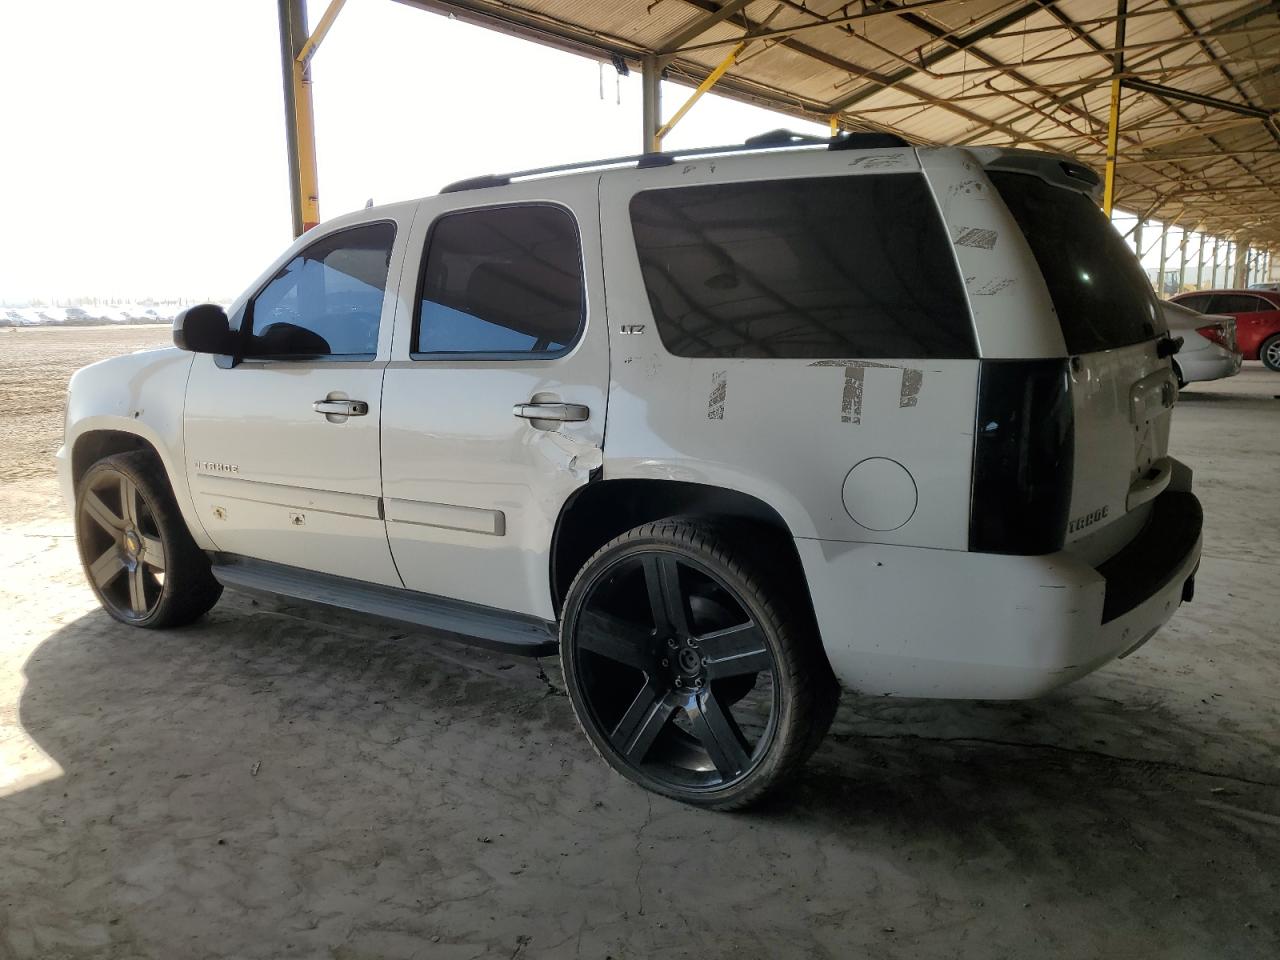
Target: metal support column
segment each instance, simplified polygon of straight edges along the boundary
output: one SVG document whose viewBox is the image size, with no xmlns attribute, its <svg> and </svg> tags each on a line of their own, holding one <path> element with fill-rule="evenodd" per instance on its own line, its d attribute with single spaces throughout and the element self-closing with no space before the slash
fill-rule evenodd
<svg viewBox="0 0 1280 960">
<path fill-rule="evenodd" d="M 1203 289 L 1203 272 L 1205 264 L 1204 255 L 1205 242 L 1206 238 L 1204 234 L 1199 234 L 1198 238 L 1197 255 L 1196 289 Z"/>
<path fill-rule="evenodd" d="M 282 73 L 284 92 L 293 225 L 294 236 L 298 236 L 319 222 L 318 188 L 310 76 L 309 69 L 297 60 L 308 40 L 305 0 L 278 0 Z"/>
<path fill-rule="evenodd" d="M 642 119 L 643 153 L 656 152 L 661 149 L 657 136 L 661 121 L 661 64 L 658 58 L 653 56 L 645 56 L 642 61 Z"/>
<path fill-rule="evenodd" d="M 1118 148 L 1118 135 L 1121 92 L 1121 75 L 1124 69 L 1124 53 L 1127 7 L 1127 0 L 1118 0 L 1114 47 L 1117 51 L 1113 58 L 1113 77 L 1111 83 L 1110 106 L 1107 139 L 1103 209 L 1107 217 L 1111 217 L 1114 204 L 1115 188 L 1115 172 Z"/>
<path fill-rule="evenodd" d="M 1251 238 L 1245 236 L 1237 240 L 1235 269 L 1231 279 L 1232 288 L 1246 288 L 1248 284 L 1249 259 L 1251 250 L 1250 246 Z"/>
<path fill-rule="evenodd" d="M 1165 220 L 1162 224 L 1160 239 L 1160 250 L 1159 263 L 1157 273 L 1156 288 L 1159 298 L 1164 299 L 1167 295 L 1165 284 L 1165 278 L 1167 262 L 1167 242 L 1169 230 L 1169 223 Z"/>
<path fill-rule="evenodd" d="M 1179 264 L 1177 286 L 1176 292 L 1181 292 L 1186 284 L 1187 246 L 1189 238 L 1189 232 L 1184 226 L 1181 230 L 1181 235 L 1179 249 Z"/>
<path fill-rule="evenodd" d="M 1218 260 L 1220 244 L 1220 238 L 1215 236 L 1212 255 L 1212 265 L 1210 283 L 1210 288 L 1218 288 Z"/>
</svg>

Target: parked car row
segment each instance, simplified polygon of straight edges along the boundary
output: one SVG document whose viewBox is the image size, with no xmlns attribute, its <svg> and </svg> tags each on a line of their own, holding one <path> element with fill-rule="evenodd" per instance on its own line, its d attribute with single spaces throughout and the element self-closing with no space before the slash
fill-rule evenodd
<svg viewBox="0 0 1280 960">
<path fill-rule="evenodd" d="M 149 324 L 171 322 L 179 307 L 173 304 L 154 307 L 129 303 L 124 305 L 93 307 L 30 307 L 0 308 L 0 327 L 53 326 L 81 326 L 107 324 Z"/>
<path fill-rule="evenodd" d="M 1172 302 L 1203 314 L 1226 315 L 1235 319 L 1237 345 L 1244 360 L 1260 360 L 1271 370 L 1280 371 L 1280 291 L 1259 289 L 1244 290 L 1213 290 L 1184 293 L 1171 298 Z"/>
</svg>

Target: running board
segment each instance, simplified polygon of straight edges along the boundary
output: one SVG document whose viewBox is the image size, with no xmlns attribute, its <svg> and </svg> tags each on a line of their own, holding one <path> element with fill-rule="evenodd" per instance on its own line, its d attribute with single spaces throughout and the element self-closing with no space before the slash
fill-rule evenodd
<svg viewBox="0 0 1280 960">
<path fill-rule="evenodd" d="M 225 588 L 270 597 L 283 597 L 448 634 L 462 642 L 517 655 L 539 657 L 553 655 L 558 647 L 556 623 L 458 600 L 397 588 L 389 587 L 228 554 L 215 553 L 210 555 L 213 575 Z"/>
</svg>

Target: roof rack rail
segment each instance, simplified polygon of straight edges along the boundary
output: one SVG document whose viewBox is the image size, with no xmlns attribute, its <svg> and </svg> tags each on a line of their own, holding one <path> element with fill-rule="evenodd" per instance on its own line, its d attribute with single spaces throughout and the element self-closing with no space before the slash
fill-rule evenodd
<svg viewBox="0 0 1280 960">
<path fill-rule="evenodd" d="M 491 174 L 464 179 L 448 184 L 438 192 L 443 194 L 508 185 L 514 180 L 532 178 L 550 174 L 633 165 L 638 169 L 671 165 L 681 158 L 825 145 L 831 150 L 878 149 L 910 147 L 906 140 L 894 134 L 875 132 L 851 132 L 832 138 L 825 138 L 779 129 L 751 137 L 742 143 L 664 152 L 657 152 L 547 166 L 501 174 Z"/>
</svg>

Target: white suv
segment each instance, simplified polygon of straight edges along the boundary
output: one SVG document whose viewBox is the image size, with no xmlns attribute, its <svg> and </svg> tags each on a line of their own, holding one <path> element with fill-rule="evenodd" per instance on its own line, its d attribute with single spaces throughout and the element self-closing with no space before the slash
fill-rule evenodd
<svg viewBox="0 0 1280 960">
<path fill-rule="evenodd" d="M 1034 698 L 1140 646 L 1190 597 L 1200 553 L 1201 512 L 1187 468 L 1167 455 L 1176 352 L 1142 270 L 1093 202 L 1097 175 L 1059 156 L 995 149 L 913 148 L 891 136 L 855 134 L 829 142 L 778 141 L 467 180 L 431 198 L 345 215 L 302 236 L 229 309 L 194 307 L 174 321 L 175 348 L 117 358 L 81 370 L 72 381 L 60 470 L 89 580 L 110 615 L 135 626 L 168 627 L 200 617 L 227 586 L 295 597 L 446 631 L 503 650 L 546 656 L 558 647 L 571 700 L 584 730 L 609 764 L 649 790 L 722 810 L 751 802 L 799 766 L 826 732 L 840 685 L 879 696 Z"/>
</svg>

